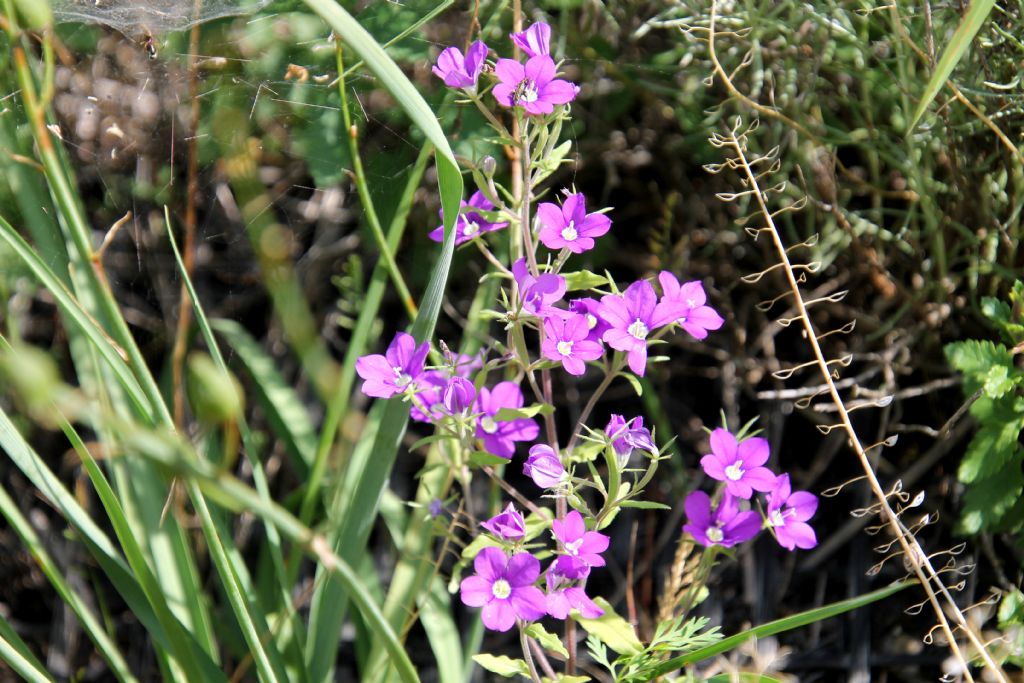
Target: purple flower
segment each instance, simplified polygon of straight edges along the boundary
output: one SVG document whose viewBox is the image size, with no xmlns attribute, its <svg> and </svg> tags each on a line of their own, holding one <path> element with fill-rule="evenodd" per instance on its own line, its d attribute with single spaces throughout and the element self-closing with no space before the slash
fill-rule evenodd
<svg viewBox="0 0 1024 683">
<path fill-rule="evenodd" d="M 686 499 L 684 506 L 687 515 L 688 523 L 683 527 L 683 531 L 691 534 L 698 543 L 706 547 L 717 545 L 727 548 L 752 539 L 761 528 L 761 518 L 755 511 L 739 511 L 739 499 L 725 492 L 716 510 L 712 513 L 709 495 L 701 491 L 693 491 Z"/>
<path fill-rule="evenodd" d="M 555 105 L 561 105 L 572 101 L 579 91 L 579 87 L 565 80 L 555 79 L 556 69 L 554 61 L 547 55 L 538 55 L 529 59 L 525 65 L 511 59 L 499 59 L 494 70 L 500 82 L 492 90 L 497 102 L 506 107 L 523 106 L 526 112 L 533 115 L 546 115 L 552 113 Z"/>
<path fill-rule="evenodd" d="M 607 323 L 599 316 L 600 304 L 598 301 L 592 298 L 582 298 L 569 301 L 569 310 L 574 313 L 580 314 L 586 317 L 589 331 L 588 340 L 600 342 L 604 333 L 609 327 Z"/>
<path fill-rule="evenodd" d="M 503 540 L 510 540 L 522 538 L 525 534 L 525 522 L 521 514 L 514 507 L 510 502 L 502 512 L 488 520 L 480 523 L 480 526 Z"/>
<path fill-rule="evenodd" d="M 712 453 L 704 456 L 701 460 L 701 464 L 706 474 L 713 479 L 725 482 L 727 492 L 740 498 L 749 499 L 755 490 L 762 492 L 769 492 L 775 487 L 776 477 L 768 468 L 762 466 L 768 459 L 770 453 L 768 443 L 765 439 L 757 437 L 748 439 L 738 444 L 736 438 L 725 429 L 717 428 L 711 433 L 710 442 Z"/>
<path fill-rule="evenodd" d="M 699 281 L 690 281 L 681 285 L 673 274 L 667 271 L 663 271 L 658 275 L 663 291 L 662 301 L 669 301 L 684 304 L 685 310 L 676 320 L 690 335 L 699 340 L 706 339 L 709 330 L 717 330 L 721 328 L 725 320 L 712 308 L 706 305 L 707 298 L 703 287 Z"/>
<path fill-rule="evenodd" d="M 553 315 L 544 319 L 545 337 L 541 348 L 543 356 L 548 359 L 561 362 L 564 369 L 569 373 L 576 376 L 583 375 L 586 368 L 584 361 L 596 360 L 603 355 L 604 349 L 599 342 L 589 340 L 589 330 L 585 316 L 571 313 L 567 316 Z"/>
<path fill-rule="evenodd" d="M 428 506 L 428 510 L 430 515 L 432 519 L 436 519 L 438 517 L 442 514 L 444 510 L 443 503 L 439 498 L 435 498 L 431 500 Z"/>
<path fill-rule="evenodd" d="M 519 290 L 519 294 L 523 304 L 523 309 L 536 315 L 544 315 L 552 305 L 563 297 L 566 290 L 566 284 L 564 278 L 557 274 L 543 273 L 536 277 L 529 273 L 525 258 L 520 258 L 512 265 L 512 271 Z"/>
<path fill-rule="evenodd" d="M 449 413 L 453 414 L 460 413 L 472 407 L 476 394 L 475 388 L 472 382 L 463 377 L 456 376 L 448 380 L 442 394 L 442 401 L 445 408 Z"/>
<path fill-rule="evenodd" d="M 471 195 L 469 202 L 462 200 L 460 204 L 460 214 L 454 228 L 457 232 L 455 240 L 455 245 L 460 245 L 481 234 L 507 228 L 508 222 L 491 222 L 487 220 L 476 211 L 466 209 L 475 209 L 492 212 L 495 208 L 493 204 L 479 189 Z M 443 241 L 444 231 L 444 224 L 429 232 L 430 239 L 437 242 Z M 438 212 L 443 222 L 443 210 Z"/>
<path fill-rule="evenodd" d="M 550 34 L 551 30 L 549 24 L 542 22 L 538 22 L 529 27 L 525 32 L 509 34 L 513 42 L 517 46 L 530 58 L 538 56 L 545 56 L 549 55 Z"/>
<path fill-rule="evenodd" d="M 769 525 L 773 528 L 775 537 L 781 546 L 791 551 L 796 548 L 811 549 L 817 545 L 816 535 L 812 527 L 806 523 L 815 513 L 818 503 L 817 497 L 806 491 L 791 492 L 789 474 L 782 474 L 777 478 L 775 488 L 768 494 L 767 507 L 767 518 Z"/>
<path fill-rule="evenodd" d="M 627 423 L 622 415 L 612 414 L 604 432 L 612 442 L 613 448 L 621 460 L 627 460 L 635 448 L 657 455 L 658 449 L 652 438 L 650 431 L 644 427 L 643 418 L 638 416 L 634 418 Z"/>
<path fill-rule="evenodd" d="M 556 519 L 552 521 L 552 530 L 556 539 L 561 543 L 565 552 L 569 555 L 577 558 L 589 567 L 600 567 L 605 565 L 605 560 L 599 555 L 609 547 L 609 537 L 600 533 L 586 530 L 584 520 L 578 511 L 572 510 L 561 520 Z"/>
<path fill-rule="evenodd" d="M 545 444 L 537 444 L 530 449 L 528 458 L 524 465 L 523 472 L 533 480 L 536 485 L 542 488 L 553 488 L 558 486 L 566 480 L 566 471 L 558 456 L 551 447 Z"/>
<path fill-rule="evenodd" d="M 488 52 L 487 46 L 481 41 L 477 41 L 470 46 L 465 55 L 456 47 L 446 48 L 440 55 L 436 65 L 432 68 L 433 73 L 442 79 L 448 87 L 475 89 Z"/>
<path fill-rule="evenodd" d="M 505 458 L 510 458 L 514 455 L 516 441 L 531 441 L 537 438 L 540 427 L 530 418 L 518 418 L 506 421 L 498 421 L 495 416 L 503 408 L 520 409 L 524 403 L 523 395 L 518 385 L 509 381 L 498 383 L 493 389 L 481 388 L 478 398 L 478 408 L 483 414 L 477 419 L 476 437 L 483 440 L 484 447 L 487 452 Z"/>
<path fill-rule="evenodd" d="M 568 195 L 561 208 L 553 203 L 541 203 L 537 208 L 537 216 L 541 225 L 539 239 L 548 249 L 557 250 L 568 248 L 572 253 L 579 254 L 594 247 L 594 238 L 607 234 L 612 222 L 606 215 L 598 213 L 586 213 L 585 196 L 581 193 Z"/>
<path fill-rule="evenodd" d="M 610 328 L 603 333 L 603 340 L 616 350 L 628 352 L 628 365 L 634 373 L 640 376 L 644 375 L 647 357 L 647 337 L 655 328 L 668 324 L 677 318 L 683 309 L 683 305 L 673 302 L 664 302 L 658 303 L 656 294 L 651 284 L 645 280 L 640 280 L 630 285 L 622 295 L 606 295 L 602 297 L 599 312 Z"/>
<path fill-rule="evenodd" d="M 575 582 L 586 578 L 590 570 L 589 566 L 576 558 L 564 555 L 558 557 L 549 567 L 545 574 L 547 590 L 546 606 L 548 615 L 560 619 L 567 619 L 571 609 L 577 609 L 584 618 L 594 619 L 603 615 L 604 611 L 589 598 L 581 586 L 573 585 Z"/>
<path fill-rule="evenodd" d="M 546 601 L 543 592 L 533 584 L 539 576 L 540 568 L 539 561 L 529 553 L 518 553 L 509 558 L 502 550 L 494 547 L 486 547 L 474 559 L 475 575 L 463 579 L 460 586 L 461 599 L 466 606 L 483 607 L 482 620 L 486 628 L 504 632 L 512 628 L 518 618 L 528 622 L 543 618 L 546 613 Z"/>
<path fill-rule="evenodd" d="M 398 332 L 384 355 L 374 354 L 360 357 L 356 362 L 356 372 L 364 381 L 361 391 L 368 396 L 380 398 L 388 398 L 403 392 L 423 374 L 424 362 L 429 349 L 429 343 L 425 341 L 417 347 L 414 339 L 410 334 Z"/>
</svg>

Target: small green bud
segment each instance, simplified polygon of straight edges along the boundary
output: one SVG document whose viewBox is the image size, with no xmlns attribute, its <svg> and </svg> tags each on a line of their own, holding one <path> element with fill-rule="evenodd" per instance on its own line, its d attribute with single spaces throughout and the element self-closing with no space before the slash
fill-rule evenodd
<svg viewBox="0 0 1024 683">
<path fill-rule="evenodd" d="M 53 25 L 53 15 L 48 0 L 13 0 L 22 25 L 26 28 L 34 30 L 39 30 Z"/>
<path fill-rule="evenodd" d="M 244 395 L 237 379 L 229 372 L 218 367 L 209 356 L 203 353 L 192 353 L 188 359 L 188 378 L 187 395 L 193 412 L 200 423 L 206 425 L 217 425 L 238 419 L 242 415 L 244 408 Z"/>
</svg>

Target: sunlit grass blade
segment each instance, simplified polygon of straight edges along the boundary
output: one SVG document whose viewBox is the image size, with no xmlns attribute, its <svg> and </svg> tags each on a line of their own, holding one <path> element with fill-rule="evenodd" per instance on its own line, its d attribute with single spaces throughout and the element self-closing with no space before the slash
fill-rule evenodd
<svg viewBox="0 0 1024 683">
<path fill-rule="evenodd" d="M 141 582 L 144 577 L 135 574 L 116 549 L 111 541 L 41 459 L 19 433 L 5 412 L 0 408 L 0 446 L 11 460 L 46 500 L 58 510 L 76 531 L 133 613 L 162 648 L 171 651 L 174 643 L 188 643 L 180 649 L 189 652 L 198 674 L 211 681 L 225 680 L 218 667 L 195 640 L 167 610 L 165 604 L 159 617 L 147 594 L 153 587 L 152 575 L 144 564 L 142 573 L 150 579 L 144 588 Z M 109 485 L 103 480 L 100 486 L 104 494 L 109 494 Z M 110 520 L 122 528 L 127 527 L 127 520 Z M 158 603 L 163 603 L 163 597 L 157 588 Z"/>
<path fill-rule="evenodd" d="M 838 602 L 763 624 L 726 638 L 714 644 L 674 658 L 663 663 L 652 671 L 652 676 L 661 676 L 680 669 L 686 666 L 732 650 L 751 638 L 761 638 L 791 630 L 824 620 L 886 598 L 906 588 L 917 585 L 918 581 L 900 581 L 883 588 L 851 599 Z"/>
<path fill-rule="evenodd" d="M 325 538 L 305 526 L 293 515 L 275 502 L 267 500 L 257 492 L 229 474 L 216 470 L 212 464 L 200 459 L 172 434 L 142 430 L 130 425 L 124 425 L 125 437 L 133 453 L 165 466 L 180 476 L 192 479 L 208 498 L 235 512 L 247 511 L 261 518 L 266 524 L 273 525 L 286 537 L 298 544 L 331 576 L 337 579 L 345 593 L 351 598 L 376 637 L 382 639 L 401 679 L 407 683 L 418 683 L 419 679 L 415 668 L 395 632 L 390 628 L 364 582 L 348 563 L 331 550 Z"/>
<path fill-rule="evenodd" d="M 15 502 L 8 494 L 5 488 L 0 487 L 0 512 L 26 548 L 34 558 L 40 569 L 54 588 L 61 600 L 71 608 L 87 636 L 91 639 L 117 679 L 130 683 L 136 681 L 119 649 L 90 610 L 83 599 L 65 579 L 61 569 L 47 551 L 38 535 L 19 510 Z"/>
<path fill-rule="evenodd" d="M 246 565 L 233 545 L 224 541 L 229 536 L 218 530 L 203 500 L 196 501 L 202 494 L 193 488 L 191 494 L 203 519 L 204 529 L 220 538 L 210 538 L 211 545 L 219 545 L 223 561 L 218 560 L 218 568 L 223 579 L 232 585 L 224 585 L 227 591 L 234 592 L 233 607 L 240 620 L 255 620 L 257 624 L 245 623 L 241 625 L 259 666 L 265 666 L 269 660 L 278 676 L 283 677 L 283 665 L 276 651 L 263 649 L 262 639 L 267 632 L 267 618 L 256 611 L 254 602 L 245 598 L 254 592 Z M 291 629 L 284 645 L 288 650 L 293 650 L 296 660 L 300 659 L 305 635 L 304 626 L 291 608 L 290 588 L 280 536 L 276 528 L 270 525 L 266 530 L 267 543 L 265 547 L 271 558 L 274 577 L 278 591 L 277 608 L 287 614 Z M 198 326 L 216 365 L 227 374 L 228 369 L 208 319 L 189 276 L 173 234 L 169 211 L 166 205 L 164 210 L 168 236 L 180 274 L 187 289 Z M 265 471 L 257 455 L 257 448 L 245 418 L 241 416 L 238 421 L 246 457 L 251 467 L 257 491 L 267 502 L 272 499 Z M 308 417 L 300 407 L 287 417 L 296 424 L 289 423 L 289 428 L 294 430 L 305 421 L 312 437 L 312 427 L 308 425 Z M 269 379 L 264 375 L 254 380 L 260 385 Z M 282 381 L 277 389 L 286 390 Z M 245 334 L 249 344 L 256 345 Z M 256 356 L 257 349 L 248 349 Z M 305 681 L 304 670 L 300 679 Z M 239 326 L 236 331 L 244 335 Z"/>
<path fill-rule="evenodd" d="M 433 112 L 413 85 L 384 50 L 357 21 L 340 6 L 330 0 L 305 0 L 306 4 L 324 19 L 334 31 L 364 62 L 367 68 L 394 97 L 434 146 L 440 196 L 445 219 L 446 235 L 412 328 L 413 337 L 421 341 L 431 337 L 438 314 L 454 248 L 454 226 L 463 192 L 463 182 L 452 152 Z M 390 400 L 384 409 L 367 468 L 355 473 L 359 485 L 348 509 L 359 514 L 345 514 L 339 521 L 341 525 L 333 546 L 348 556 L 363 552 L 376 512 L 379 499 L 391 470 L 408 418 L 409 404 Z M 344 616 L 342 586 L 328 578 L 314 595 L 310 621 L 310 637 L 306 647 L 313 681 L 328 680 L 333 667 Z"/>
<path fill-rule="evenodd" d="M 0 658 L 23 680 L 32 683 L 46 683 L 55 680 L 47 673 L 45 668 L 31 652 L 28 647 L 18 635 L 4 617 L 0 615 Z"/>
<path fill-rule="evenodd" d="M 995 0 L 973 0 L 965 12 L 961 22 L 949 43 L 945 48 L 924 90 L 908 129 L 912 131 L 927 108 L 945 85 L 950 75 L 968 48 L 995 5 Z"/>
</svg>

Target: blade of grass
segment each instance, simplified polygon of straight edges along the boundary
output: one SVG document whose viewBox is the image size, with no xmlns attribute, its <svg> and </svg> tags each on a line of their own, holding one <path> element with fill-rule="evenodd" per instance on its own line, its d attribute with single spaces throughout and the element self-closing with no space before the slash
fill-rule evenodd
<svg viewBox="0 0 1024 683">
<path fill-rule="evenodd" d="M 928 107 L 945 84 L 953 70 L 959 62 L 995 5 L 995 0 L 973 0 L 964 14 L 961 22 L 938 62 L 926 86 L 909 125 L 908 132 L 913 130 Z"/>
<path fill-rule="evenodd" d="M 447 141 L 433 112 L 413 85 L 384 50 L 348 12 L 330 0 L 304 0 L 306 4 L 329 24 L 337 36 L 349 45 L 425 134 L 434 147 L 442 209 L 445 217 L 445 239 L 412 328 L 412 334 L 419 341 L 430 339 L 437 318 L 454 248 L 455 225 L 463 192 L 462 178 Z M 347 510 L 359 513 L 347 513 L 338 520 L 340 525 L 332 546 L 350 558 L 362 552 L 374 520 L 379 499 L 393 465 L 408 419 L 409 405 L 398 401 L 389 401 L 384 409 L 368 466 L 355 474 L 360 484 Z M 312 681 L 326 681 L 331 676 L 345 613 L 343 586 L 329 578 L 320 584 L 313 597 L 307 654 Z"/>
<path fill-rule="evenodd" d="M 202 675 L 210 677 L 201 680 L 225 680 L 217 666 L 189 632 L 172 616 L 166 623 L 157 616 L 138 577 L 126 564 L 110 540 L 53 473 L 19 433 L 5 411 L 0 408 L 0 446 L 11 460 L 47 501 L 56 508 L 80 535 L 90 552 L 100 565 L 133 613 L 163 648 L 170 651 L 173 640 L 167 630 L 174 630 L 183 638 L 190 641 L 189 650 Z"/>
<path fill-rule="evenodd" d="M 916 580 L 895 582 L 884 588 L 859 596 L 763 624 L 726 638 L 714 644 L 671 659 L 652 670 L 652 677 L 661 676 L 680 669 L 685 666 L 710 658 L 733 649 L 751 638 L 761 638 L 798 628 L 830 618 L 886 598 L 906 588 L 919 584 Z"/>
<path fill-rule="evenodd" d="M 0 512 L 28 550 L 63 602 L 71 608 L 86 634 L 91 640 L 118 680 L 132 683 L 136 681 L 119 649 L 90 610 L 81 596 L 65 581 L 63 573 L 47 551 L 38 535 L 21 512 L 4 487 L 0 487 Z"/>
<path fill-rule="evenodd" d="M 268 527 L 266 531 L 270 556 L 278 594 L 277 607 L 291 622 L 291 636 L 284 645 L 287 650 L 293 644 L 297 649 L 294 653 L 297 660 L 300 656 L 305 636 L 303 625 L 291 607 L 290 584 L 284 562 L 281 539 L 276 528 Z M 197 324 L 215 363 L 222 372 L 227 373 L 228 369 L 205 312 L 200 302 L 174 237 L 168 207 L 164 211 L 168 237 L 179 271 L 187 290 L 194 311 Z M 246 458 L 250 464 L 256 489 L 267 502 L 272 500 L 266 475 L 262 464 L 256 455 L 257 449 L 246 421 L 242 415 L 238 421 Z M 230 571 L 224 571 L 223 576 L 232 583 L 241 582 L 241 596 L 254 594 L 247 567 L 232 544 L 223 553 L 230 561 Z M 239 603 L 239 615 L 243 617 L 254 608 L 252 604 Z M 308 418 L 300 406 L 297 415 L 288 416 L 298 424 Z M 258 639 L 255 645 L 257 651 L 253 656 L 267 658 Z M 281 674 L 283 666 L 273 652 L 274 668 Z M 266 617 L 258 614 L 262 632 L 266 632 Z M 252 625 L 243 624 L 243 631 L 248 633 L 253 631 Z M 202 494 L 197 490 L 193 490 L 193 499 Z M 216 533 L 212 518 L 208 527 Z M 300 680 L 305 680 L 304 671 Z M 312 433 L 312 425 L 307 427 Z M 221 533 L 221 537 L 230 538 Z"/>
<path fill-rule="evenodd" d="M 234 512 L 247 511 L 261 518 L 266 524 L 276 526 L 281 534 L 302 546 L 330 575 L 339 581 L 377 637 L 383 640 L 402 680 L 408 683 L 418 683 L 419 679 L 416 670 L 404 648 L 372 599 L 364 582 L 348 563 L 331 550 L 326 538 L 305 526 L 293 515 L 275 502 L 264 499 L 258 492 L 227 473 L 217 470 L 209 463 L 200 459 L 189 450 L 191 446 L 178 440 L 174 434 L 146 431 L 132 425 L 124 425 L 126 442 L 131 445 L 131 451 L 171 469 L 180 476 L 192 479 L 207 496 Z"/>
<path fill-rule="evenodd" d="M 55 679 L 50 677 L 45 668 L 31 652 L 29 648 L 17 634 L 4 616 L 0 616 L 0 658 L 8 664 L 23 680 L 33 683 L 42 683 L 51 682 Z"/>
</svg>

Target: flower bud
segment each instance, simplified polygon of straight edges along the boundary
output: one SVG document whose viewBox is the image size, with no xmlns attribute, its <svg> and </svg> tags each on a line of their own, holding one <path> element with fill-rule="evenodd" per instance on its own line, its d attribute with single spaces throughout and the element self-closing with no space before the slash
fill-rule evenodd
<svg viewBox="0 0 1024 683">
<path fill-rule="evenodd" d="M 523 538 L 525 534 L 525 521 L 521 515 L 510 502 L 503 512 L 480 524 L 482 527 L 496 536 L 502 539 L 507 540 Z"/>
<path fill-rule="evenodd" d="M 535 484 L 542 488 L 552 488 L 561 484 L 566 478 L 566 472 L 560 460 L 551 447 L 543 444 L 537 444 L 530 449 L 528 459 L 524 465 L 523 472 L 533 480 Z"/>
<path fill-rule="evenodd" d="M 493 176 L 496 170 L 496 161 L 493 156 L 488 155 L 483 158 L 480 163 L 480 168 L 483 174 L 487 177 Z"/>
<path fill-rule="evenodd" d="M 475 399 L 476 393 L 475 388 L 472 382 L 465 378 L 456 376 L 448 380 L 444 390 L 442 398 L 444 406 L 449 413 L 454 414 L 460 413 L 471 407 Z"/>
<path fill-rule="evenodd" d="M 215 425 L 238 419 L 242 415 L 244 408 L 244 395 L 237 379 L 228 372 L 215 365 L 210 357 L 201 353 L 193 353 L 188 360 L 188 382 L 187 393 L 191 407 L 197 419 L 202 423 L 208 425 Z"/>
</svg>

